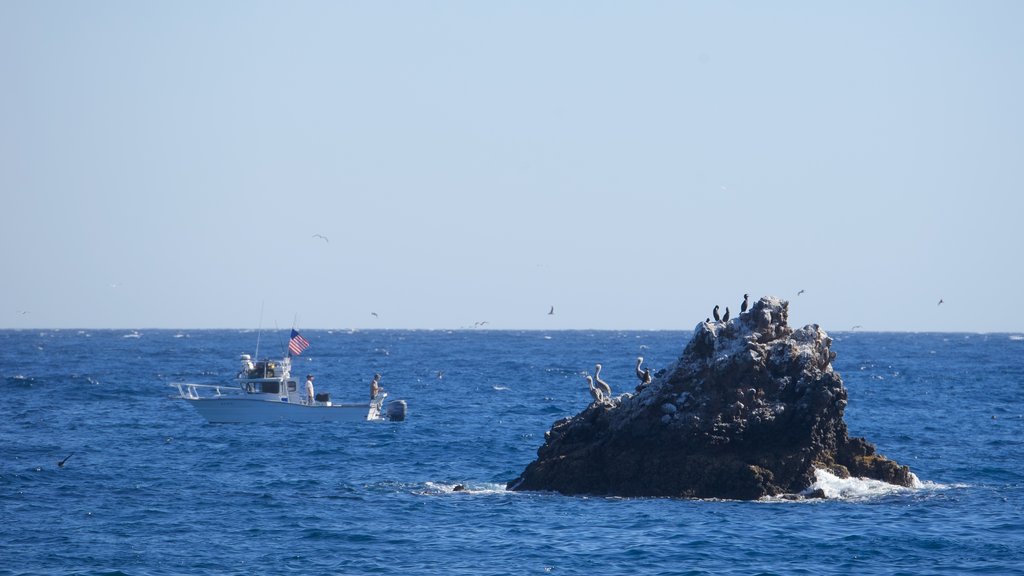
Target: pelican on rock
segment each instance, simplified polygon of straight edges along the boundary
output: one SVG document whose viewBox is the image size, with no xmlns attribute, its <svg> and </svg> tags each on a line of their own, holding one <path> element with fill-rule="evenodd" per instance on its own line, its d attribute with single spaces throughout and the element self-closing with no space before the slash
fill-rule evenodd
<svg viewBox="0 0 1024 576">
<path fill-rule="evenodd" d="M 595 366 L 595 371 L 594 380 L 596 385 L 607 398 L 611 398 L 612 395 L 610 387 L 606 382 L 600 379 L 600 373 L 602 369 L 602 365 L 598 362 Z"/>
<path fill-rule="evenodd" d="M 644 360 L 645 359 L 641 356 L 637 358 L 636 370 L 636 374 L 642 385 L 646 385 L 651 383 L 652 379 L 649 369 L 645 369 L 641 370 L 641 366 Z"/>
<path fill-rule="evenodd" d="M 585 378 L 588 384 L 589 390 L 595 402 L 601 402 L 603 398 L 601 391 L 594 385 L 593 378 L 589 374 L 585 374 Z"/>
</svg>

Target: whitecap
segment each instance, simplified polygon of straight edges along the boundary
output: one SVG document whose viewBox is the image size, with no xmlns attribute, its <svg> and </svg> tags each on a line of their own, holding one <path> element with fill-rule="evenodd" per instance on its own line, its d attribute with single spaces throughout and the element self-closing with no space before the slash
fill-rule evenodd
<svg viewBox="0 0 1024 576">
<path fill-rule="evenodd" d="M 494 385 L 493 384 L 492 389 L 496 391 L 507 391 L 511 389 L 509 388 L 504 386 Z"/>
<path fill-rule="evenodd" d="M 474 495 L 507 493 L 506 485 L 502 483 L 445 483 L 426 481 L 423 486 L 423 489 L 415 492 L 421 495 L 438 495 L 451 493 L 458 494 L 470 494 Z"/>
<path fill-rule="evenodd" d="M 1010 335 L 1009 338 L 1012 341 L 1024 341 L 1024 335 Z"/>
<path fill-rule="evenodd" d="M 816 481 L 801 494 L 806 495 L 820 489 L 827 499 L 862 500 L 875 498 L 892 494 L 906 493 L 926 487 L 915 475 L 911 474 L 912 488 L 905 487 L 877 480 L 853 477 L 841 478 L 825 470 L 815 469 L 815 476 Z"/>
</svg>

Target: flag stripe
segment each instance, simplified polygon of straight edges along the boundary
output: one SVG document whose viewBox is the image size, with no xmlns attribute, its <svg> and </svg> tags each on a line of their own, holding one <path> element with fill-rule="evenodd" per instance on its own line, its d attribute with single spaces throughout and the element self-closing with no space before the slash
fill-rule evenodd
<svg viewBox="0 0 1024 576">
<path fill-rule="evenodd" d="M 302 351 L 303 351 L 309 347 L 309 342 L 303 337 L 296 330 L 292 329 L 291 336 L 288 347 L 290 352 L 295 355 L 300 355 Z"/>
</svg>

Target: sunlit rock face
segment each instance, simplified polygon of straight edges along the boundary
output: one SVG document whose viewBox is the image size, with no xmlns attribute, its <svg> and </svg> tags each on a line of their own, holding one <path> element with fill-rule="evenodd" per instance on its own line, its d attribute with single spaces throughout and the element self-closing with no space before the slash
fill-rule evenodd
<svg viewBox="0 0 1024 576">
<path fill-rule="evenodd" d="M 815 481 L 814 469 L 825 469 L 841 477 L 860 476 L 909 487 L 915 480 L 909 469 L 875 453 L 874 447 L 863 438 L 849 438 L 843 416 L 848 397 L 840 375 L 832 369 L 832 339 L 815 324 L 795 330 L 788 325 L 788 302 L 767 296 L 729 322 L 701 322 L 678 360 L 633 393 L 590 405 L 578 415 L 555 422 L 536 458 L 508 489 L 552 491 L 571 494 L 749 499 L 803 492 Z"/>
</svg>

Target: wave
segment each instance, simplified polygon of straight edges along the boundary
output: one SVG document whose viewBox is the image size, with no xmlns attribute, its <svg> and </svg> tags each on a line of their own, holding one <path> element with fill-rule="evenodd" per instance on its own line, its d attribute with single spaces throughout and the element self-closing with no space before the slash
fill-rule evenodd
<svg viewBox="0 0 1024 576">
<path fill-rule="evenodd" d="M 912 486 L 906 487 L 871 479 L 853 477 L 841 478 L 826 470 L 815 469 L 815 482 L 800 495 L 805 496 L 819 490 L 824 494 L 825 498 L 858 501 L 869 500 L 895 494 L 907 494 L 922 491 L 937 491 L 952 488 L 961 488 L 965 485 L 947 485 L 929 481 L 923 482 L 915 475 L 911 474 Z"/>
<path fill-rule="evenodd" d="M 1024 335 L 1010 335 L 1009 338 L 1012 341 L 1024 341 Z"/>
<path fill-rule="evenodd" d="M 504 483 L 467 483 L 463 484 L 455 483 L 442 483 L 426 481 L 420 490 L 414 492 L 420 495 L 465 494 L 479 495 L 484 494 L 509 494 Z"/>
</svg>

